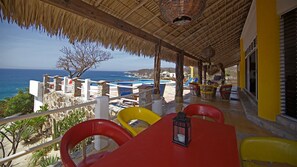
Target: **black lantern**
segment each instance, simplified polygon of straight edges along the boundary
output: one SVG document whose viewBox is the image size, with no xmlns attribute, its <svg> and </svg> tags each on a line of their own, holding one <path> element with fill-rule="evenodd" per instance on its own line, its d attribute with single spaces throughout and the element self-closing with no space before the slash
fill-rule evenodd
<svg viewBox="0 0 297 167">
<path fill-rule="evenodd" d="M 173 118 L 173 142 L 177 144 L 179 144 L 183 146 L 188 146 L 189 143 L 191 139 L 191 125 L 190 118 L 186 117 L 185 113 L 183 112 L 179 112 L 175 118 Z"/>
</svg>

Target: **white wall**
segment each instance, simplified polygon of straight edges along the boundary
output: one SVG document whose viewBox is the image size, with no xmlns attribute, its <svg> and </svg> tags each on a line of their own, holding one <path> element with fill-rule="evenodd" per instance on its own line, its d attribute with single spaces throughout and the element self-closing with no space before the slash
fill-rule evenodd
<svg viewBox="0 0 297 167">
<path fill-rule="evenodd" d="M 257 24 L 256 15 L 256 4 L 255 0 L 252 1 L 251 7 L 249 12 L 242 32 L 241 37 L 243 40 L 243 45 L 244 51 L 246 50 L 252 41 L 253 41 L 257 34 L 257 27 L 256 22 Z"/>
</svg>

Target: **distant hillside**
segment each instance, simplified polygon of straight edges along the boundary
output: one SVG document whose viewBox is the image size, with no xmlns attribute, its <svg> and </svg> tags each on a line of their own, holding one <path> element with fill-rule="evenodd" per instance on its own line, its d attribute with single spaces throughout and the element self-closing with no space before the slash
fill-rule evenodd
<svg viewBox="0 0 297 167">
<path fill-rule="evenodd" d="M 152 79 L 154 76 L 154 69 L 141 69 L 133 71 L 128 71 L 128 73 L 134 76 L 142 78 L 148 78 Z M 161 73 L 165 71 L 167 71 L 171 73 L 175 73 L 175 68 L 161 68 Z M 188 67 L 187 67 L 183 70 L 188 73 L 190 72 L 188 71 L 190 71 Z"/>
</svg>

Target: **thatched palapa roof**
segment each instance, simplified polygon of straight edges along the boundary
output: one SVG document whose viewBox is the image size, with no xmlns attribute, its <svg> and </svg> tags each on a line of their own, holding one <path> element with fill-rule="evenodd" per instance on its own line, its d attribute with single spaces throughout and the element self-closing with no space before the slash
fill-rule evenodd
<svg viewBox="0 0 297 167">
<path fill-rule="evenodd" d="M 221 63 L 226 67 L 234 65 L 238 63 L 240 59 L 239 53 L 240 35 L 252 1 L 250 0 L 207 0 L 205 9 L 202 15 L 194 23 L 184 26 L 178 26 L 167 23 L 161 17 L 158 0 L 126 0 L 122 1 L 116 0 L 0 0 L 0 19 L 15 22 L 21 27 L 28 28 L 32 26 L 41 31 L 45 31 L 50 35 L 55 35 L 68 38 L 71 41 L 90 41 L 99 43 L 106 48 L 122 50 L 140 56 L 154 57 L 156 44 L 161 43 L 161 59 L 172 62 L 176 61 L 177 52 L 183 52 L 185 55 L 185 65 L 192 65 L 197 66 L 197 60 L 206 60 L 202 56 L 202 50 L 210 45 L 215 49 L 215 56 L 211 58 L 212 64 L 217 64 Z"/>
</svg>

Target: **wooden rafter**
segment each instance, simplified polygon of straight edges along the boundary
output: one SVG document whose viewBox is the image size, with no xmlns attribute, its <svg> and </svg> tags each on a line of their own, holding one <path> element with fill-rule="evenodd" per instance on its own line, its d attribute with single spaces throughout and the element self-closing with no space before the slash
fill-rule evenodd
<svg viewBox="0 0 297 167">
<path fill-rule="evenodd" d="M 140 1 L 140 2 L 136 7 L 129 11 L 130 12 L 126 14 L 123 18 L 123 20 L 127 19 L 130 15 L 145 4 L 148 0 L 144 0 Z"/>
</svg>

